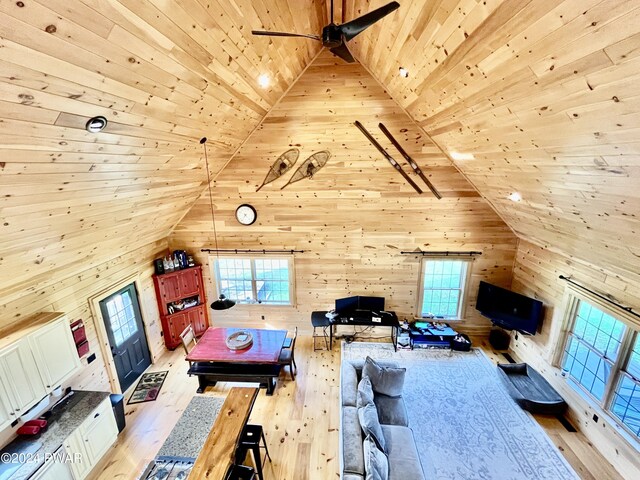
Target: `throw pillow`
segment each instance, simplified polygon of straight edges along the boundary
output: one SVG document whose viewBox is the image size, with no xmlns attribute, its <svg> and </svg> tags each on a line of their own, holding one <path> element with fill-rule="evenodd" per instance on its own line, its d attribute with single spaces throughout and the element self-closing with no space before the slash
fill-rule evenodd
<svg viewBox="0 0 640 480">
<path fill-rule="evenodd" d="M 385 367 L 381 366 L 369 357 L 366 358 L 363 369 L 362 376 L 370 379 L 373 391 L 376 393 L 383 394 L 392 397 L 397 397 L 402 396 L 403 387 L 405 378 L 406 368 L 392 367 Z"/>
<path fill-rule="evenodd" d="M 369 435 L 374 439 L 379 449 L 386 453 L 386 447 L 385 440 L 379 420 L 377 410 L 374 404 L 370 403 L 358 409 L 358 415 L 360 424 L 365 436 Z"/>
<path fill-rule="evenodd" d="M 379 449 L 377 447 L 371 436 L 367 436 L 364 441 L 363 445 L 365 465 L 365 480 L 388 480 L 389 476 L 389 465 L 387 456 Z"/>
<path fill-rule="evenodd" d="M 357 401 L 356 406 L 359 408 L 374 402 L 374 393 L 372 387 L 371 382 L 369 378 L 363 376 L 361 380 L 358 384 L 357 391 Z"/>
</svg>

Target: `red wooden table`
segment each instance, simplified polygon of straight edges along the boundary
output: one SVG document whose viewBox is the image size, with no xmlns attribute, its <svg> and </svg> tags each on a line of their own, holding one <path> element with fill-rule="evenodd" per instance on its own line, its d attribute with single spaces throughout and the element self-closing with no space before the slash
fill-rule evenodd
<svg viewBox="0 0 640 480">
<path fill-rule="evenodd" d="M 202 393 L 207 386 L 214 385 L 219 381 L 257 382 L 267 389 L 267 394 L 272 394 L 275 387 L 275 379 L 278 375 L 281 367 L 278 361 L 287 332 L 283 330 L 252 329 L 211 327 L 205 332 L 196 345 L 187 356 L 186 360 L 192 363 L 189 374 L 198 376 L 199 382 L 198 393 Z M 250 332 L 253 338 L 253 343 L 247 348 L 239 350 L 233 350 L 228 348 L 225 343 L 226 338 L 231 334 L 240 330 Z"/>
<path fill-rule="evenodd" d="M 207 329 L 196 345 L 185 359 L 191 362 L 229 362 L 252 363 L 277 363 L 287 331 L 283 330 L 276 330 L 229 328 L 212 327 Z M 253 342 L 250 347 L 240 350 L 232 350 L 227 347 L 224 340 L 231 334 L 239 330 L 250 332 L 253 337 Z"/>
</svg>

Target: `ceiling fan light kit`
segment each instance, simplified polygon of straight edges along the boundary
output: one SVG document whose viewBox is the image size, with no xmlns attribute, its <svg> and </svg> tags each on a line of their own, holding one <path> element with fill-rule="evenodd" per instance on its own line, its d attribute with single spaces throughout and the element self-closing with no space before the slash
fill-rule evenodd
<svg viewBox="0 0 640 480">
<path fill-rule="evenodd" d="M 331 5 L 331 22 L 323 28 L 321 36 L 309 34 L 304 34 L 272 31 L 252 30 L 252 35 L 265 36 L 296 37 L 307 38 L 322 42 L 323 46 L 328 49 L 335 55 L 341 58 L 348 63 L 353 63 L 355 60 L 348 48 L 346 43 L 375 23 L 391 13 L 400 7 L 399 3 L 394 1 L 376 9 L 348 22 L 338 25 L 333 22 L 333 14 L 334 8 L 332 0 Z"/>
</svg>

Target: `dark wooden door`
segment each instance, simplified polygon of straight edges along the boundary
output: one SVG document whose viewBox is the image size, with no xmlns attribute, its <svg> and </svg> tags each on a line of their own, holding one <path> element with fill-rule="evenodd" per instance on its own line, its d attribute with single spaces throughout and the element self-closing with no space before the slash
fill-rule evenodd
<svg viewBox="0 0 640 480">
<path fill-rule="evenodd" d="M 136 381 L 151 363 L 150 355 L 139 306 L 135 285 L 133 283 L 99 302 L 100 306 L 121 388 L 123 392 Z"/>
</svg>

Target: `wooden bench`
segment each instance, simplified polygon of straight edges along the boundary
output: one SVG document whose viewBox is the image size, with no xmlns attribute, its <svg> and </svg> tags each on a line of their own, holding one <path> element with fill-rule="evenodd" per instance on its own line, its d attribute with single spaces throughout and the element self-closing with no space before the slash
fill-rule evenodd
<svg viewBox="0 0 640 480">
<path fill-rule="evenodd" d="M 203 393 L 207 386 L 214 386 L 218 381 L 235 382 L 244 382 L 259 383 L 261 388 L 266 388 L 268 395 L 272 395 L 275 389 L 276 379 L 279 376 L 282 366 L 277 364 L 245 364 L 233 363 L 193 362 L 188 371 L 188 374 L 197 376 L 199 383 L 198 393 Z"/>
<path fill-rule="evenodd" d="M 497 365 L 500 376 L 507 386 L 512 397 L 522 408 L 532 413 L 552 415 L 562 415 L 568 406 L 562 397 L 547 381 L 543 376 L 529 365 L 525 363 L 519 364 L 499 364 Z"/>
</svg>

